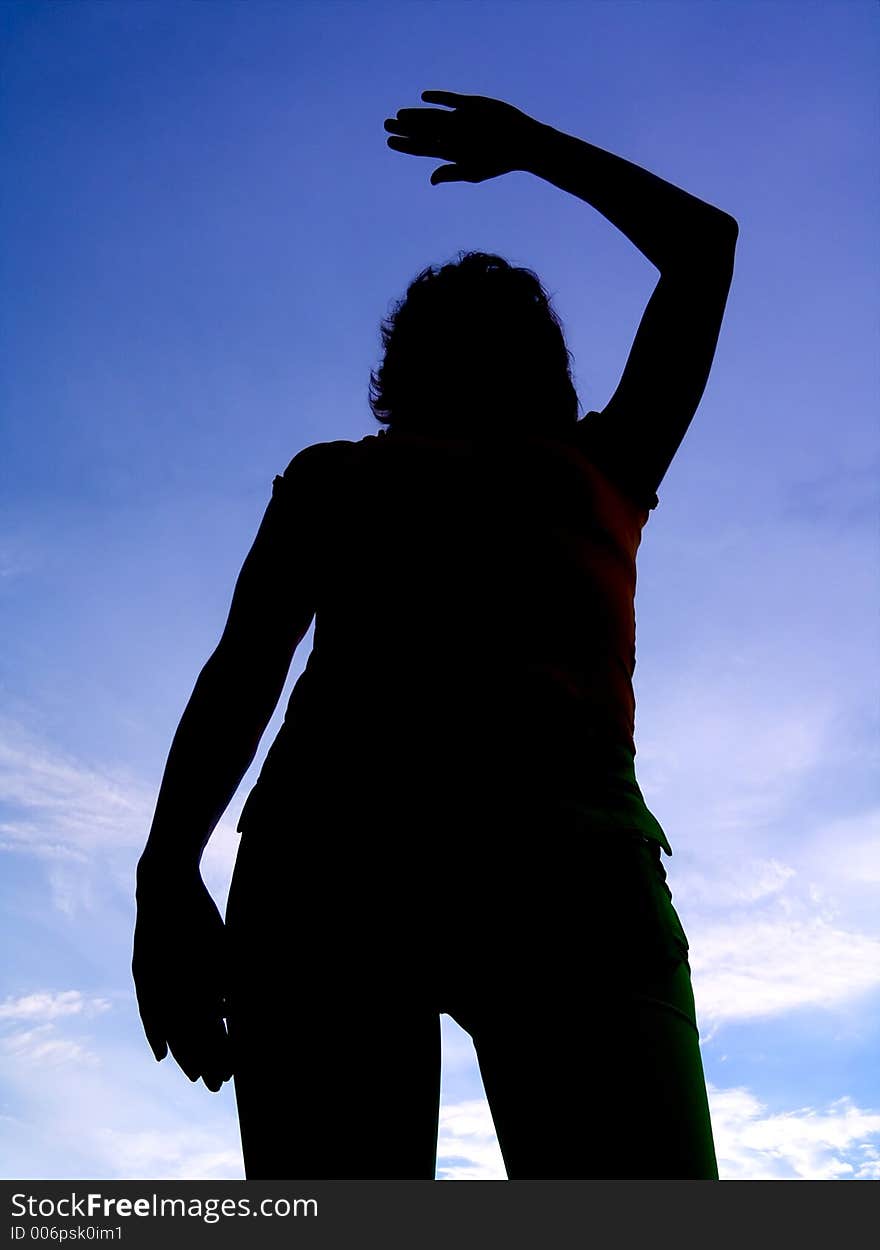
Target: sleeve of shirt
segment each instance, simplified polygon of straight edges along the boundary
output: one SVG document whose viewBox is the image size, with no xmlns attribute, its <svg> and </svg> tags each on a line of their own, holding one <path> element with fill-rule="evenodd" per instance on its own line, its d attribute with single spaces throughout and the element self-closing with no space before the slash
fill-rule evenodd
<svg viewBox="0 0 880 1250">
<path fill-rule="evenodd" d="M 324 531 L 322 512 L 327 508 L 331 495 L 331 464 L 334 460 L 333 443 L 319 443 L 305 448 L 292 459 L 283 473 L 275 476 L 272 483 L 272 496 L 264 521 L 270 527 L 272 541 L 283 548 L 282 570 L 303 592 L 314 597 L 317 579 L 321 571 L 320 540 Z"/>
<path fill-rule="evenodd" d="M 320 564 L 318 541 L 321 531 L 319 505 L 323 497 L 327 444 L 317 444 L 298 453 L 283 473 L 274 477 L 271 496 L 253 543 L 239 574 L 224 636 L 224 640 L 235 645 L 252 646 L 255 638 L 270 650 L 298 642 L 305 633 L 316 610 Z"/>
<path fill-rule="evenodd" d="M 645 476 L 637 448 L 623 448 L 611 437 L 601 422 L 601 414 L 589 411 L 577 427 L 579 448 L 605 475 L 645 513 L 646 520 L 652 510 L 658 506 L 660 500 L 655 490 L 645 483 Z"/>
</svg>

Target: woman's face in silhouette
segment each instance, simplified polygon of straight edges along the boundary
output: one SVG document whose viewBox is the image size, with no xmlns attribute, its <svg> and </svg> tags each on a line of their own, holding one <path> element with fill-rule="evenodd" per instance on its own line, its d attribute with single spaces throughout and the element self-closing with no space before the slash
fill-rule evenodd
<svg viewBox="0 0 880 1250">
<path fill-rule="evenodd" d="M 376 415 L 383 409 L 396 428 L 474 431 L 487 428 L 501 432 L 519 427 L 559 425 L 577 420 L 577 397 L 572 386 L 562 331 L 536 276 L 526 271 L 493 268 L 491 257 L 482 257 L 476 266 L 457 268 L 444 276 L 421 274 L 383 332 L 387 336 Z"/>
</svg>

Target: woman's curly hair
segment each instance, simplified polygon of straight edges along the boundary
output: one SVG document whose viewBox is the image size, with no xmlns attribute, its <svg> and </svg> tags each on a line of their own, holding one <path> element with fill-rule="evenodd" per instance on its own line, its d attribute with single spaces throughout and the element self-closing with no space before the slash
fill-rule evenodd
<svg viewBox="0 0 880 1250">
<path fill-rule="evenodd" d="M 513 265 L 498 255 L 479 252 L 459 252 L 457 260 L 421 270 L 381 325 L 383 361 L 370 376 L 370 406 L 376 421 L 397 428 L 441 432 L 455 429 L 471 433 L 518 428 L 557 432 L 572 428 L 578 418 L 578 397 L 571 378 L 571 358 L 560 322 L 536 273 Z"/>
</svg>

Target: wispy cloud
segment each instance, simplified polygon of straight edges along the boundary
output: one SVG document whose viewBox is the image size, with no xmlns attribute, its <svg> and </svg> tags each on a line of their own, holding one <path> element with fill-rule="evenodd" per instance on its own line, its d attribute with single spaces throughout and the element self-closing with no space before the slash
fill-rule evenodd
<svg viewBox="0 0 880 1250">
<path fill-rule="evenodd" d="M 41 842 L 31 839 L 23 840 L 0 841 L 0 852 L 26 853 L 32 857 L 50 860 L 74 860 L 81 863 L 87 861 L 87 855 L 83 852 L 74 847 L 55 842 Z M 14 837 L 20 833 L 21 826 L 16 824 L 0 824 L 0 833 L 9 833 Z"/>
<path fill-rule="evenodd" d="M 45 861 L 53 906 L 70 916 L 100 909 L 109 887 L 129 897 L 133 890 L 133 867 L 147 837 L 157 794 L 133 776 L 117 776 L 89 765 L 43 741 L 19 723 L 0 718 L 0 801 L 5 815 L 0 827 L 0 851 L 27 855 Z M 243 794 L 215 830 L 202 861 L 203 876 L 220 903 L 225 898 L 240 836 L 235 828 Z"/>
<path fill-rule="evenodd" d="M 114 1174 L 119 1177 L 180 1180 L 201 1179 L 243 1179 L 241 1150 L 230 1140 L 231 1135 L 182 1126 L 171 1130 L 124 1131 L 112 1128 L 98 1129 L 94 1141 L 104 1158 L 113 1160 Z"/>
<path fill-rule="evenodd" d="M 242 1178 L 243 1166 L 230 1085 L 218 1096 L 190 1083 L 171 1063 L 147 1063 L 146 1048 L 103 1038 L 100 1054 L 65 1029 L 82 1017 L 107 1011 L 107 1000 L 70 990 L 57 992 L 37 991 L 4 1002 L 2 1019 L 13 1028 L 1 1040 L 8 1091 L 14 1097 L 17 1114 L 3 1119 L 15 1135 L 2 1166 L 5 1175 L 88 1176 L 171 1179 Z M 708 1090 L 720 1172 L 722 1179 L 801 1178 L 880 1179 L 880 1112 L 858 1106 L 851 1097 L 842 1096 L 821 1109 L 809 1105 L 774 1112 L 748 1087 L 720 1088 L 710 1083 Z M 504 1179 L 506 1174 L 486 1097 L 451 1100 L 441 1107 L 437 1163 L 438 1180 Z M 27 1147 L 44 1160 L 38 1173 L 29 1169 Z M 42 1141 L 40 1125 L 52 1125 L 51 1137 Z"/>
<path fill-rule="evenodd" d="M 11 1026 L 0 1039 L 6 1102 L 16 1114 L 0 1127 L 0 1171 L 5 1176 L 199 1179 L 204 1178 L 243 1178 L 242 1157 L 230 1085 L 217 1095 L 189 1082 L 170 1058 L 157 1065 L 144 1041 L 137 1046 L 119 1038 L 119 1031 L 104 1030 L 98 1040 L 78 1027 L 81 1014 L 104 1010 L 103 1001 L 70 992 L 47 1005 L 42 994 L 26 995 L 12 1002 Z M 62 1013 L 47 1021 L 40 1018 L 60 1007 Z M 63 1010 L 79 1001 L 83 1013 Z M 32 1012 L 26 1028 L 14 1027 Z"/>
<path fill-rule="evenodd" d="M 845 889 L 848 893 L 855 889 L 867 889 L 876 898 L 876 888 L 880 881 L 880 806 L 874 806 L 855 814 L 833 818 L 821 823 L 804 842 L 802 853 L 803 870 L 828 890 Z"/>
<path fill-rule="evenodd" d="M 728 656 L 692 663 L 672 688 L 654 696 L 653 733 L 638 742 L 637 771 L 647 802 L 667 830 L 674 850 L 679 846 L 676 830 L 692 830 L 702 845 L 722 842 L 733 837 L 750 843 L 769 839 L 792 806 L 811 774 L 829 759 L 839 713 L 837 704 L 818 695 L 807 699 L 797 692 L 775 692 L 755 672 L 755 661 Z"/>
<path fill-rule="evenodd" d="M 734 751 L 713 815 L 713 832 L 697 854 L 679 853 L 668 865 L 675 901 L 691 938 L 695 993 L 704 1042 L 729 1022 L 756 1021 L 808 1007 L 836 1011 L 880 986 L 880 938 L 867 910 L 852 913 L 851 906 L 880 875 L 879 810 L 820 821 L 807 837 L 802 830 L 783 836 L 791 802 L 823 756 L 834 714 L 821 704 L 804 731 L 790 711 Z M 168 1068 L 146 1074 L 147 1051 L 119 1050 L 103 1035 L 100 1043 L 60 1028 L 106 1009 L 108 1001 L 73 990 L 39 990 L 0 1002 L 0 1021 L 8 1026 L 0 1042 L 23 1108 L 38 1087 L 38 1106 L 30 1123 L 48 1125 L 81 1161 L 82 1175 L 178 1177 L 243 1176 L 234 1111 L 230 1099 L 198 1103 L 206 1113 L 201 1129 L 192 1129 L 195 1092 L 183 1076 L 184 1095 L 168 1100 Z M 108 894 L 131 907 L 133 860 L 143 843 L 155 795 L 135 779 L 113 776 L 53 749 L 10 722 L 0 722 L 0 796 L 7 805 L 0 848 L 42 859 L 54 904 L 68 915 L 102 913 Z M 750 1090 L 712 1090 L 713 1117 L 725 1176 L 876 1176 L 878 1167 L 876 1115 L 842 1099 L 822 1111 L 807 1109 L 771 1115 Z M 505 1172 L 486 1099 L 459 1098 L 441 1109 L 437 1175 L 446 1179 L 503 1178 Z M 238 840 L 233 815 L 219 825 L 203 861 L 206 880 L 217 898 L 226 890 Z M 694 760 L 680 758 L 673 742 L 656 755 L 655 782 L 674 802 Z M 738 822 L 759 813 L 763 829 L 732 841 Z M 745 772 L 752 778 L 744 796 L 736 796 L 736 778 Z M 443 1060 L 462 1069 L 468 1056 L 454 1051 Z M 718 771 L 701 782 L 707 792 L 719 783 Z M 70 1070 L 76 1072 L 76 1096 L 68 1090 Z M 707 767 L 714 754 L 707 746 L 701 760 Z"/>
<path fill-rule="evenodd" d="M 44 856 L 48 845 L 83 852 L 100 848 L 134 844 L 143 837 L 150 799 L 147 789 L 130 778 L 116 779 L 39 740 L 19 724 L 4 718 L 0 723 L 0 801 L 6 810 L 2 828 L 6 844 L 27 851 L 32 845 Z"/>
<path fill-rule="evenodd" d="M 861 1109 L 848 1096 L 837 1099 L 822 1111 L 808 1106 L 770 1114 L 764 1104 L 746 1087 L 722 1089 L 709 1085 L 708 1090 L 720 1179 L 880 1179 L 880 1112 Z M 506 1175 L 487 1100 L 476 1099 L 448 1106 L 441 1117 L 438 1153 L 438 1179 L 500 1179 Z"/>
<path fill-rule="evenodd" d="M 492 1179 L 506 1179 L 506 1172 L 488 1104 L 485 1099 L 474 1099 L 441 1107 L 438 1138 L 437 1177 L 444 1180 Z"/>
<path fill-rule="evenodd" d="M 100 1062 L 98 1054 L 85 1043 L 86 1039 L 61 1035 L 57 1024 L 58 1020 L 87 1019 L 111 1009 L 109 1000 L 84 994 L 76 989 L 57 992 L 39 991 L 13 998 L 9 997 L 0 1004 L 0 1049 L 8 1065 L 19 1064 L 31 1070 L 61 1064 L 96 1065 Z M 15 1027 L 27 1023 L 29 1028 Z"/>
<path fill-rule="evenodd" d="M 818 824 L 839 816 L 842 799 L 853 783 L 864 785 L 866 763 L 877 754 L 877 735 L 868 733 L 877 693 L 873 620 L 880 602 L 872 529 L 823 526 L 792 517 L 760 516 L 749 522 L 717 520 L 702 529 L 680 527 L 657 533 L 642 573 L 638 619 L 645 624 L 639 647 L 637 734 L 639 779 L 675 850 L 692 843 L 697 850 L 736 838 L 737 846 L 787 848 Z"/>
<path fill-rule="evenodd" d="M 835 844 L 834 862 L 850 865 L 836 875 L 827 855 L 817 855 L 811 841 L 789 842 L 787 859 L 755 857 L 733 847 L 720 851 L 711 846 L 676 870 L 674 859 L 668 873 L 675 905 L 691 941 L 690 958 L 698 1013 L 707 1041 L 727 1022 L 774 1017 L 807 1007 L 838 1011 L 880 988 L 880 919 L 877 915 L 874 889 L 870 911 L 860 903 L 865 883 L 851 877 L 852 863 L 861 864 L 868 875 L 876 869 L 877 850 L 871 847 L 863 820 L 841 822 Z"/>
<path fill-rule="evenodd" d="M 777 1016 L 808 1006 L 831 1010 L 880 987 L 880 941 L 832 926 L 820 916 L 808 921 L 744 918 L 723 924 L 702 926 L 691 959 L 699 1018 L 711 1026 L 732 1021 Z"/>
<path fill-rule="evenodd" d="M 861 1109 L 848 1097 L 841 1097 L 822 1110 L 807 1106 L 790 1111 L 768 1114 L 766 1107 L 748 1088 L 719 1089 L 710 1085 L 708 1093 L 721 1179 L 880 1179 L 880 1112 Z"/>
<path fill-rule="evenodd" d="M 107 999 L 86 996 L 77 989 L 57 992 L 40 991 L 14 998 L 8 998 L 0 1004 L 0 1021 L 19 1020 L 52 1020 L 62 1016 L 89 1014 L 105 1011 L 111 1007 Z"/>
<path fill-rule="evenodd" d="M 81 1042 L 55 1035 L 54 1025 L 44 1024 L 29 1030 L 16 1030 L 0 1038 L 0 1048 L 9 1063 L 13 1060 L 41 1069 L 46 1065 L 65 1064 L 96 1064 L 100 1062 L 97 1054 L 87 1049 Z"/>
</svg>

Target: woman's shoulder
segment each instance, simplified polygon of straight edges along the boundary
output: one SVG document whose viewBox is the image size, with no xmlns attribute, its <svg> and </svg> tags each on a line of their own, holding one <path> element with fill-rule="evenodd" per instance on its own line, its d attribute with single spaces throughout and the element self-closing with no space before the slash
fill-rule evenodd
<svg viewBox="0 0 880 1250">
<path fill-rule="evenodd" d="M 647 522 L 649 515 L 660 504 L 656 491 L 647 488 L 638 481 L 638 460 L 633 448 L 626 448 L 609 437 L 608 427 L 602 419 L 603 414 L 597 411 L 590 411 L 577 422 L 573 432 L 572 445 L 614 489 L 622 503 L 634 510 L 641 516 L 643 525 Z"/>
<path fill-rule="evenodd" d="M 296 453 L 280 476 L 286 481 L 308 478 L 326 471 L 334 465 L 339 464 L 359 445 L 356 441 L 342 439 L 320 442 L 308 445 Z"/>
</svg>

